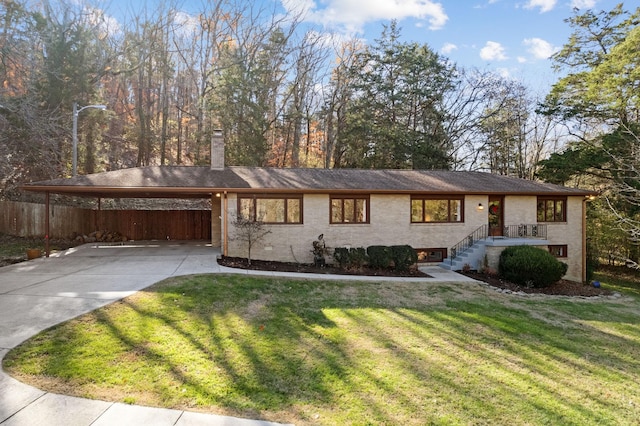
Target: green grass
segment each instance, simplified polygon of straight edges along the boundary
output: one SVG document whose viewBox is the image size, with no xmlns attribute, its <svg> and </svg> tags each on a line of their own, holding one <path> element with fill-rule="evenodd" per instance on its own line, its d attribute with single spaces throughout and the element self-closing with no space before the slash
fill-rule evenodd
<svg viewBox="0 0 640 426">
<path fill-rule="evenodd" d="M 170 279 L 122 301 L 45 331 L 6 355 L 4 366 L 11 374 L 44 388 L 84 396 L 124 402 L 203 411 L 300 424 L 507 425 L 636 425 L 640 414 L 640 308 L 636 299 L 602 300 L 509 296 L 472 284 L 361 283 L 293 280 L 239 276 L 204 275 Z"/>
<path fill-rule="evenodd" d="M 640 298 L 640 270 L 631 269 L 624 266 L 604 266 L 595 274 L 594 279 L 600 281 L 604 288 L 634 296 Z"/>
<path fill-rule="evenodd" d="M 26 249 L 39 249 L 44 250 L 44 239 L 30 238 L 23 238 L 13 237 L 1 234 L 0 235 L 0 259 L 5 258 L 22 257 L 26 257 Z"/>
<path fill-rule="evenodd" d="M 29 249 L 40 249 L 44 255 L 45 246 L 45 242 L 44 238 L 32 237 L 20 237 L 12 236 L 0 233 L 0 261 L 7 259 L 26 259 L 27 256 L 26 251 Z M 50 241 L 50 251 L 64 250 L 73 245 L 73 242 L 69 241 L 56 239 Z"/>
</svg>

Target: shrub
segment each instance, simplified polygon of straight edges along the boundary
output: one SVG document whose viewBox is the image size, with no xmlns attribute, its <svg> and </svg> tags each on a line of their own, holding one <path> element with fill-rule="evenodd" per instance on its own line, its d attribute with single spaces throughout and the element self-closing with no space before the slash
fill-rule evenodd
<svg viewBox="0 0 640 426">
<path fill-rule="evenodd" d="M 407 271 L 410 267 L 416 263 L 418 259 L 416 251 L 409 245 L 397 245 L 395 246 L 391 246 L 390 249 L 391 256 L 394 263 L 394 269 L 398 271 Z"/>
<path fill-rule="evenodd" d="M 367 255 L 366 250 L 362 247 L 358 247 L 356 248 L 351 248 L 349 251 L 349 266 L 359 269 L 367 262 Z"/>
<path fill-rule="evenodd" d="M 513 246 L 505 249 L 501 254 L 499 260 L 499 273 L 505 279 L 517 284 L 531 286 L 539 288 L 548 286 L 560 280 L 567 271 L 568 265 L 559 261 L 546 250 L 531 246 Z"/>
<path fill-rule="evenodd" d="M 392 257 L 388 246 L 381 246 L 377 245 L 367 247 L 367 253 L 369 260 L 369 265 L 373 268 L 381 269 L 385 269 L 389 267 L 392 261 Z"/>
<path fill-rule="evenodd" d="M 339 267 L 343 269 L 354 268 L 358 269 L 362 267 L 367 261 L 367 255 L 365 249 L 361 247 L 357 248 L 336 247 L 334 250 L 333 258 L 337 263 Z"/>
<path fill-rule="evenodd" d="M 336 247 L 334 250 L 333 257 L 335 261 L 338 265 L 341 268 L 345 268 L 348 266 L 349 262 L 349 249 L 345 247 Z"/>
</svg>

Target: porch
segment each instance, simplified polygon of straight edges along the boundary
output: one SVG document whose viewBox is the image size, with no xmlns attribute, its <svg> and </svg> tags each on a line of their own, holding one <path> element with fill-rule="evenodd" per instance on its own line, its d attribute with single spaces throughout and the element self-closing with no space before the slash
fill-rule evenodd
<svg viewBox="0 0 640 426">
<path fill-rule="evenodd" d="M 524 245 L 538 246 L 546 249 L 550 243 L 547 239 L 547 226 L 543 224 L 520 224 L 503 226 L 502 235 L 491 235 L 492 231 L 488 225 L 484 225 L 476 230 L 457 244 L 450 248 L 448 253 L 448 257 L 438 265 L 444 269 L 457 271 L 461 270 L 467 265 L 472 269 L 479 270 L 486 266 L 497 270 L 500 253 L 507 247 L 511 246 Z"/>
</svg>

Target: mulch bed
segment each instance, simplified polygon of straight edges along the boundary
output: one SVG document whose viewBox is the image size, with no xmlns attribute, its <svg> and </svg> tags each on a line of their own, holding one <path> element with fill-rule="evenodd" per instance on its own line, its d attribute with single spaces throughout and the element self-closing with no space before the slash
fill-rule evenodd
<svg viewBox="0 0 640 426">
<path fill-rule="evenodd" d="M 249 265 L 246 258 L 222 256 L 218 261 L 220 265 L 234 268 L 282 272 L 293 272 L 323 274 L 401 277 L 421 277 L 430 278 L 430 276 L 416 269 L 401 273 L 390 269 L 381 270 L 364 267 L 358 270 L 344 270 L 330 265 L 320 267 L 310 264 L 255 260 Z M 521 286 L 501 279 L 495 276 L 491 276 L 472 271 L 462 273 L 473 279 L 485 282 L 494 287 L 515 292 L 520 292 L 530 294 L 541 294 L 590 297 L 595 296 L 603 296 L 612 295 L 611 291 L 585 284 L 562 280 L 548 287 L 542 288 L 533 288 Z"/>
<path fill-rule="evenodd" d="M 252 260 L 250 266 L 246 258 L 223 256 L 217 261 L 220 265 L 234 268 L 266 271 L 310 273 L 321 274 L 351 275 L 372 276 L 401 277 L 419 277 L 430 278 L 429 275 L 415 268 L 405 272 L 397 271 L 390 269 L 376 269 L 365 267 L 355 270 L 347 270 L 328 265 L 321 267 L 310 264 L 256 260 Z"/>
<path fill-rule="evenodd" d="M 611 291 L 601 288 L 596 288 L 591 285 L 565 280 L 561 280 L 547 287 L 541 288 L 535 288 L 523 286 L 504 280 L 496 276 L 492 276 L 474 271 L 462 272 L 461 273 L 471 278 L 485 282 L 490 285 L 501 289 L 530 294 L 540 294 L 589 297 L 596 296 L 605 296 L 612 295 Z"/>
<path fill-rule="evenodd" d="M 324 267 L 318 267 L 312 264 L 255 260 L 249 265 L 246 258 L 222 256 L 218 261 L 220 265 L 234 268 L 282 272 L 293 272 L 323 274 L 399 277 L 419 277 L 430 278 L 429 275 L 415 268 L 405 272 L 396 271 L 391 269 L 376 269 L 365 267 L 355 270 L 346 270 L 328 265 Z M 530 288 L 522 286 L 503 280 L 498 277 L 479 273 L 475 271 L 463 272 L 463 274 L 477 280 L 485 282 L 494 287 L 515 292 L 521 292 L 530 294 L 539 293 L 552 295 L 583 296 L 587 297 L 591 296 L 612 295 L 611 291 L 572 281 L 562 280 L 546 288 Z M 12 257 L 0 258 L 0 267 L 27 260 L 25 255 Z M 51 245 L 59 249 L 64 249 L 78 245 L 72 241 L 64 240 L 51 241 Z M 5 242 L 21 238 L 2 235 L 0 241 Z M 42 241 L 34 239 L 34 243 Z"/>
</svg>

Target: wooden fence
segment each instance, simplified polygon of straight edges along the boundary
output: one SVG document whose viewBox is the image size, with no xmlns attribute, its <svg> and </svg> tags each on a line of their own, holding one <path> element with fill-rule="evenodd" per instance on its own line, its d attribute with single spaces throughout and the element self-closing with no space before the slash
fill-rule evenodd
<svg viewBox="0 0 640 426">
<path fill-rule="evenodd" d="M 183 240 L 211 240 L 211 212 L 199 210 L 103 210 L 94 212 L 98 214 L 97 223 L 97 229 L 115 231 L 133 240 L 156 240 L 160 239 Z"/>
<path fill-rule="evenodd" d="M 12 235 L 26 237 L 45 237 L 45 204 L 5 201 L 0 201 L 0 232 Z M 51 238 L 67 238 L 73 233 L 88 233 L 92 231 L 91 210 L 51 204 L 49 214 Z"/>
<path fill-rule="evenodd" d="M 211 212 L 207 210 L 92 210 L 51 204 L 50 209 L 50 238 L 68 238 L 74 234 L 87 234 L 99 230 L 117 232 L 133 240 L 155 240 L 159 239 L 184 240 L 211 240 Z M 45 237 L 45 205 L 34 203 L 0 201 L 0 232 L 16 236 Z"/>
</svg>

